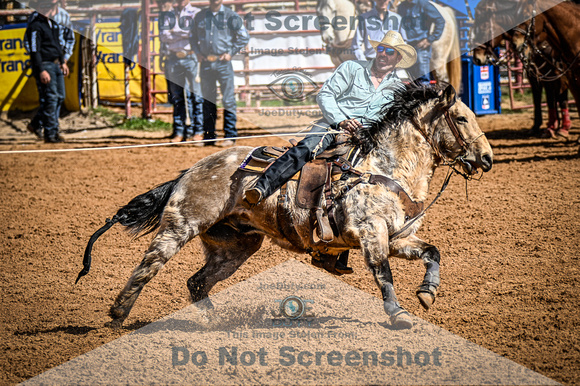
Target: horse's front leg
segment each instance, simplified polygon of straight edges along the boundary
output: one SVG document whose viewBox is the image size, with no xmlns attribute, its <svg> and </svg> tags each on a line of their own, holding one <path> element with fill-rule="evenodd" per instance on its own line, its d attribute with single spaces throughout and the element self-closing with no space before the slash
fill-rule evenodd
<svg viewBox="0 0 580 386">
<path fill-rule="evenodd" d="M 367 264 L 372 272 L 376 282 L 381 291 L 384 303 L 385 312 L 389 315 L 391 324 L 394 328 L 401 329 L 407 329 L 412 327 L 412 321 L 409 313 L 400 306 L 395 293 L 393 281 L 393 277 L 388 259 L 389 255 L 389 250 L 388 229 L 385 221 L 378 218 L 360 225 L 362 226 L 359 228 L 361 248 Z"/>
<path fill-rule="evenodd" d="M 417 290 L 416 294 L 422 306 L 427 310 L 434 303 L 438 288 L 440 284 L 440 253 L 436 247 L 421 240 L 414 235 L 406 238 L 393 241 L 390 246 L 390 255 L 414 260 L 417 259 L 422 259 L 426 269 L 426 272 L 422 283 Z"/>
</svg>

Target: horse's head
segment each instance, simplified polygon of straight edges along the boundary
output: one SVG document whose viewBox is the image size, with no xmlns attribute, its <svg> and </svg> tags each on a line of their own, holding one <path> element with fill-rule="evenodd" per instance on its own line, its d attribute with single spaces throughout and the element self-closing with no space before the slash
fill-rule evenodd
<svg viewBox="0 0 580 386">
<path fill-rule="evenodd" d="M 359 145 L 363 154 L 381 148 L 381 144 L 392 144 L 399 138 L 407 138 L 402 141 L 411 140 L 411 144 L 407 143 L 403 148 L 417 148 L 422 141 L 428 145 L 436 163 L 442 163 L 450 165 L 460 164 L 466 174 L 473 175 L 480 169 L 486 172 L 492 168 L 493 160 L 493 152 L 484 134 L 479 127 L 474 114 L 466 105 L 456 98 L 455 89 L 450 85 L 426 85 L 414 83 L 400 87 L 394 93 L 392 103 L 385 106 L 381 120 L 370 126 L 361 128 L 355 142 Z"/>
<path fill-rule="evenodd" d="M 433 111 L 422 120 L 429 117 L 435 127 L 432 134 L 433 143 L 438 149 L 439 154 L 443 161 L 451 163 L 458 162 L 466 174 L 471 175 L 476 173 L 478 168 L 486 172 L 492 168 L 493 160 L 493 153 L 490 145 L 478 124 L 475 115 L 461 100 L 457 100 L 454 88 L 449 84 L 434 101 Z"/>
<path fill-rule="evenodd" d="M 498 6 L 496 0 L 484 0 L 477 5 L 475 11 L 475 15 L 471 38 L 474 43 L 473 56 L 473 60 L 476 65 L 497 64 L 500 60 L 494 49 L 499 47 L 503 39 L 510 39 L 511 37 L 505 27 L 510 24 L 511 20 L 509 12 L 503 13 L 498 10 Z"/>
<path fill-rule="evenodd" d="M 493 39 L 485 42 L 476 46 L 473 50 L 473 62 L 479 66 L 489 64 L 499 64 L 500 59 L 498 55 L 496 54 L 495 49 L 500 46 L 503 36 L 498 36 Z"/>
<path fill-rule="evenodd" d="M 541 11 L 536 0 L 521 0 L 517 3 L 517 7 L 509 13 L 512 19 L 511 22 L 511 41 L 514 47 L 514 50 L 522 57 L 527 57 L 530 53 L 530 49 L 529 45 L 533 44 L 533 40 L 537 38 L 537 31 L 541 31 L 544 29 L 543 18 L 536 16 L 540 16 Z"/>
</svg>

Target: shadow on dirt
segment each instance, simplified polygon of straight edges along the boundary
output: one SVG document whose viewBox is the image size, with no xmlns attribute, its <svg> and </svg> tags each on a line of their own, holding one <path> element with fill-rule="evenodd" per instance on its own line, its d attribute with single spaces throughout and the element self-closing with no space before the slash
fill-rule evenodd
<svg viewBox="0 0 580 386">
<path fill-rule="evenodd" d="M 49 333 L 54 333 L 63 332 L 67 334 L 74 335 L 82 335 L 86 334 L 91 331 L 97 330 L 97 328 L 85 326 L 61 326 L 50 329 L 46 329 L 44 330 L 40 329 L 25 331 L 18 331 L 14 332 L 14 335 L 19 336 L 32 336 L 40 334 Z"/>
</svg>

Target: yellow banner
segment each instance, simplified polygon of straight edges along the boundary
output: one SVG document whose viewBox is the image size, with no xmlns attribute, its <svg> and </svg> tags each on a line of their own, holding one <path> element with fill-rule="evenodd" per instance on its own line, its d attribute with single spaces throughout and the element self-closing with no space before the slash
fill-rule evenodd
<svg viewBox="0 0 580 386">
<path fill-rule="evenodd" d="M 30 58 L 24 47 L 24 38 L 25 28 L 0 29 L 0 75 L 2 87 L 0 87 L 0 111 L 18 110 L 29 111 L 38 107 L 38 93 L 35 79 L 30 68 Z M 73 55 L 69 61 L 70 75 L 65 78 L 66 98 L 64 104 L 65 108 L 70 111 L 79 111 L 80 105 L 78 87 L 78 62 L 79 36 L 76 34 L 77 40 Z"/>
<path fill-rule="evenodd" d="M 114 102 L 125 102 L 124 68 L 122 38 L 120 27 L 120 23 L 118 22 L 105 22 L 96 24 L 97 63 L 99 99 Z M 142 94 L 141 83 L 141 67 L 134 63 L 129 74 L 129 87 L 132 101 L 140 103 Z M 166 78 L 160 75 L 152 77 L 154 78 L 153 90 L 167 90 Z M 151 73 L 161 72 L 158 58 L 156 56 Z M 167 103 L 167 98 L 166 94 L 156 94 L 157 103 Z M 150 51 L 158 53 L 159 47 L 159 40 L 155 39 Z M 152 34 L 157 35 L 157 23 L 152 23 L 150 27 L 154 28 Z"/>
<path fill-rule="evenodd" d="M 2 86 L 0 90 L 0 111 L 16 110 L 29 111 L 38 107 L 38 93 L 35 79 L 30 68 L 30 58 L 24 47 L 24 39 L 25 27 L 19 28 L 0 29 L 0 78 Z M 125 99 L 124 70 L 122 39 L 119 22 L 106 22 L 96 24 L 97 52 L 97 63 L 99 98 L 106 101 L 123 103 Z M 81 61 L 79 55 L 81 36 L 75 32 L 76 41 L 73 54 L 68 63 L 71 73 L 65 80 L 66 96 L 64 104 L 65 108 L 70 111 L 78 111 L 80 107 L 79 86 L 79 76 L 78 72 L 81 67 Z M 138 65 L 134 64 L 129 74 L 131 99 L 135 102 L 141 102 L 141 71 Z M 167 90 L 166 78 L 160 75 L 153 75 L 154 82 L 152 90 Z M 152 73 L 162 72 L 159 62 L 159 58 L 155 57 Z M 167 103 L 167 94 L 156 94 L 157 103 Z M 151 52 L 158 52 L 159 40 L 155 38 Z M 157 23 L 152 23 L 153 33 L 157 35 Z"/>
</svg>

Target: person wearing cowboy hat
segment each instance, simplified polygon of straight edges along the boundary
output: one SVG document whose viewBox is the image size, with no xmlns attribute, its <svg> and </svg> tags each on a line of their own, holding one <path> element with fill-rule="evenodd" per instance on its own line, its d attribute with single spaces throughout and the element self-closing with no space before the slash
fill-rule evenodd
<svg viewBox="0 0 580 386">
<path fill-rule="evenodd" d="M 388 30 L 399 31 L 406 42 L 406 31 L 401 26 L 401 16 L 389 9 L 393 0 L 375 0 L 375 4 L 371 11 L 361 14 L 358 18 L 358 23 L 351 44 L 352 51 L 357 60 L 371 60 L 375 58 L 376 52 L 370 44 L 369 39 L 377 40 L 381 41 Z"/>
<path fill-rule="evenodd" d="M 382 109 L 393 101 L 394 90 L 402 83 L 396 72 L 398 68 L 405 69 L 413 66 L 417 58 L 414 48 L 405 43 L 400 33 L 396 31 L 388 31 L 380 42 L 368 39 L 376 52 L 376 57 L 370 61 L 348 61 L 341 64 L 323 85 L 317 97 L 317 101 L 324 117 L 313 124 L 310 133 L 315 134 L 307 136 L 296 145 L 288 150 L 266 169 L 253 186 L 244 193 L 245 205 L 251 207 L 258 204 L 277 190 L 302 168 L 308 162 L 312 160 L 336 141 L 336 134 L 328 132 L 329 128 L 336 130 L 342 130 L 353 136 L 366 123 L 371 123 L 378 120 Z M 354 271 L 348 265 L 349 252 L 345 251 L 337 258 L 324 255 L 318 256 L 316 260 L 335 259 L 334 267 L 331 272 L 341 274 L 349 274 Z"/>
<path fill-rule="evenodd" d="M 397 68 L 405 69 L 413 66 L 416 60 L 416 53 L 413 47 L 405 43 L 400 33 L 396 31 L 387 31 L 381 42 L 368 39 L 376 52 L 376 58 L 370 61 L 347 61 L 341 64 L 323 85 L 317 97 L 317 101 L 324 117 L 313 124 L 310 133 L 323 133 L 316 135 L 310 135 L 306 137 L 276 160 L 260 177 L 252 188 L 246 191 L 244 199 L 250 206 L 258 204 L 277 190 L 306 164 L 331 145 L 335 140 L 336 134 L 327 132 L 329 128 L 342 130 L 353 136 L 364 124 L 379 120 L 381 108 L 392 102 L 395 85 L 402 83 L 396 72 Z"/>
</svg>

